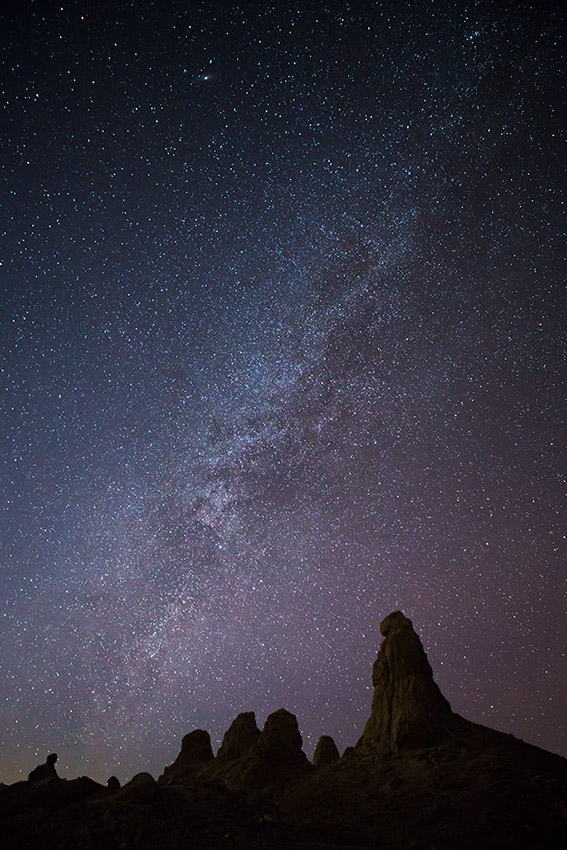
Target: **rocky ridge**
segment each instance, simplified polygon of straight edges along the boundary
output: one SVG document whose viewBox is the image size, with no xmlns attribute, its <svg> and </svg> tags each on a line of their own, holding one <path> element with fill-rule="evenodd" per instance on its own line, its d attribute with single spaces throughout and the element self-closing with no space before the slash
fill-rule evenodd
<svg viewBox="0 0 567 850">
<path fill-rule="evenodd" d="M 332 737 L 321 735 L 311 765 L 303 750 L 296 716 L 281 708 L 271 714 L 260 732 L 252 712 L 239 713 L 227 731 L 215 758 L 208 732 L 197 729 L 184 736 L 177 758 L 156 781 L 149 773 L 139 773 L 122 787 L 113 776 L 105 787 L 85 777 L 68 781 L 57 776 L 54 753 L 31 773 L 28 781 L 0 787 L 0 809 L 6 850 L 70 850 L 179 848 L 303 848 L 307 850 L 372 847 L 387 850 L 472 850 L 478 848 L 557 848 L 567 846 L 567 760 L 504 734 L 473 723 L 456 715 L 434 681 L 432 669 L 411 621 L 397 610 L 384 619 L 380 627 L 383 639 L 372 673 L 374 692 L 370 716 L 358 742 L 340 757 Z"/>
</svg>

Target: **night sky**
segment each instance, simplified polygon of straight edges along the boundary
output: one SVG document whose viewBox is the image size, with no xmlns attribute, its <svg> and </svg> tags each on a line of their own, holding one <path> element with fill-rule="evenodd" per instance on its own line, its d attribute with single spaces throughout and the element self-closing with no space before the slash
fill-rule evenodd
<svg viewBox="0 0 567 850">
<path fill-rule="evenodd" d="M 142 769 L 157 775 L 176 757 L 183 733 L 206 727 L 216 745 L 238 711 L 254 710 L 259 724 L 281 705 L 297 715 L 308 755 L 322 733 L 334 735 L 340 750 L 358 740 L 369 712 L 380 619 L 399 607 L 414 621 L 439 683 L 456 712 L 567 756 L 565 627 L 564 282 L 564 70 L 560 3 L 436 2 L 223 3 L 217 2 L 18 2 L 2 18 L 1 263 L 2 451 L 0 780 L 15 781 L 55 750 L 60 775 L 128 778 Z"/>
</svg>

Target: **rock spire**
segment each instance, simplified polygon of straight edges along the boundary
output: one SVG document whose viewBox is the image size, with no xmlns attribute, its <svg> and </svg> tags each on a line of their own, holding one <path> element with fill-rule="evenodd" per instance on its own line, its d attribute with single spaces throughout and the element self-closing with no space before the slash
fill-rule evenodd
<svg viewBox="0 0 567 850">
<path fill-rule="evenodd" d="M 237 716 L 225 734 L 220 748 L 217 755 L 217 760 L 233 760 L 238 759 L 245 755 L 256 742 L 261 734 L 256 724 L 254 712 L 243 712 Z"/>
<path fill-rule="evenodd" d="M 375 689 L 372 704 L 372 711 L 362 736 L 355 747 L 359 751 L 376 751 L 387 753 L 410 749 L 418 749 L 436 745 L 442 741 L 456 724 L 457 720 L 450 706 L 433 679 L 433 673 L 420 639 L 414 630 L 411 622 L 400 610 L 392 613 L 381 622 L 380 630 L 384 638 L 373 668 L 372 681 Z"/>
<path fill-rule="evenodd" d="M 322 735 L 319 739 L 314 752 L 313 761 L 313 765 L 316 767 L 321 767 L 327 764 L 334 763 L 340 759 L 340 755 L 333 738 L 328 735 Z"/>
<path fill-rule="evenodd" d="M 183 736 L 181 749 L 175 761 L 171 765 L 166 767 L 159 781 L 167 784 L 183 781 L 197 774 L 204 764 L 214 759 L 209 733 L 205 730 L 197 729 Z"/>
</svg>

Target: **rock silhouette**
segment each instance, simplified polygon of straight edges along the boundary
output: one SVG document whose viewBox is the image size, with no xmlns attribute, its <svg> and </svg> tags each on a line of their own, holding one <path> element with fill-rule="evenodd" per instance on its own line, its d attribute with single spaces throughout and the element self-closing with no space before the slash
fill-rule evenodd
<svg viewBox="0 0 567 850">
<path fill-rule="evenodd" d="M 281 785 L 296 780 L 302 775 L 309 771 L 311 767 L 302 748 L 302 740 L 295 715 L 282 708 L 269 715 L 260 735 L 241 761 L 238 772 L 234 777 L 232 785 L 245 787 L 262 788 L 276 783 Z"/>
<path fill-rule="evenodd" d="M 151 801 L 155 797 L 158 792 L 158 785 L 152 776 L 146 772 L 141 772 L 136 775 L 118 791 L 117 796 L 120 799 L 135 804 L 145 804 Z"/>
<path fill-rule="evenodd" d="M 322 735 L 319 739 L 313 757 L 313 766 L 320 767 L 336 761 L 340 758 L 340 754 L 332 737 L 328 735 Z"/>
<path fill-rule="evenodd" d="M 57 772 L 55 768 L 55 764 L 58 758 L 57 754 L 53 753 L 53 754 L 48 755 L 45 763 L 38 766 L 31 771 L 28 777 L 28 782 L 37 782 L 45 779 L 58 778 Z"/>
<path fill-rule="evenodd" d="M 195 775 L 204 764 L 214 758 L 208 731 L 198 729 L 184 736 L 180 752 L 173 764 L 166 767 L 159 781 L 169 783 L 182 781 Z"/>
<path fill-rule="evenodd" d="M 234 760 L 243 757 L 257 741 L 261 733 L 256 724 L 255 716 L 253 712 L 243 712 L 237 716 L 225 734 L 220 748 L 217 755 L 217 760 Z"/>
<path fill-rule="evenodd" d="M 392 613 L 381 622 L 380 630 L 384 638 L 373 668 L 372 681 L 375 689 L 372 704 L 371 714 L 356 749 L 384 753 L 393 753 L 402 750 L 434 746 L 444 740 L 458 725 L 458 719 L 453 713 L 449 703 L 433 680 L 433 673 L 420 639 L 415 632 L 411 621 L 400 610 Z"/>
<path fill-rule="evenodd" d="M 67 781 L 56 776 L 54 754 L 30 774 L 30 781 L 0 787 L 0 812 L 3 846 L 7 850 L 64 850 L 68 848 L 120 850 L 124 848 L 183 850 L 208 850 L 212 847 L 285 850 L 331 850 L 387 848 L 391 850 L 554 850 L 567 846 L 567 760 L 516 739 L 458 717 L 436 685 L 423 647 L 408 618 L 397 610 L 381 623 L 383 639 L 373 670 L 374 695 L 370 717 L 357 746 L 347 748 L 341 759 L 331 736 L 320 736 L 311 766 L 304 753 L 296 717 L 283 708 L 269 715 L 260 733 L 253 712 L 238 714 L 226 733 L 214 759 L 208 732 L 198 729 L 184 736 L 180 753 L 157 783 L 149 773 L 138 773 L 121 788 L 114 776 L 105 787 L 85 777 Z"/>
</svg>

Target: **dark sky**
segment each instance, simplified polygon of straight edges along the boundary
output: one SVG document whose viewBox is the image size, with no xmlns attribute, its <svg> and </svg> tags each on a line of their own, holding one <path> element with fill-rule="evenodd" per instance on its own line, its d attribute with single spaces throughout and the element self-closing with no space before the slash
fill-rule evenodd
<svg viewBox="0 0 567 850">
<path fill-rule="evenodd" d="M 2 266 L 2 487 L 0 779 L 13 782 L 55 750 L 61 775 L 127 778 L 142 769 L 157 775 L 178 753 L 181 736 L 196 727 L 209 729 L 215 746 L 238 711 L 255 710 L 259 724 L 280 705 L 297 714 L 308 754 L 321 733 L 334 735 L 340 749 L 357 741 L 370 710 L 371 674 L 382 616 L 399 607 L 415 622 L 443 691 L 458 713 L 567 756 L 565 627 L 564 282 L 564 67 L 560 3 L 436 2 L 223 3 L 215 2 L 20 2 L 2 18 Z"/>
</svg>

